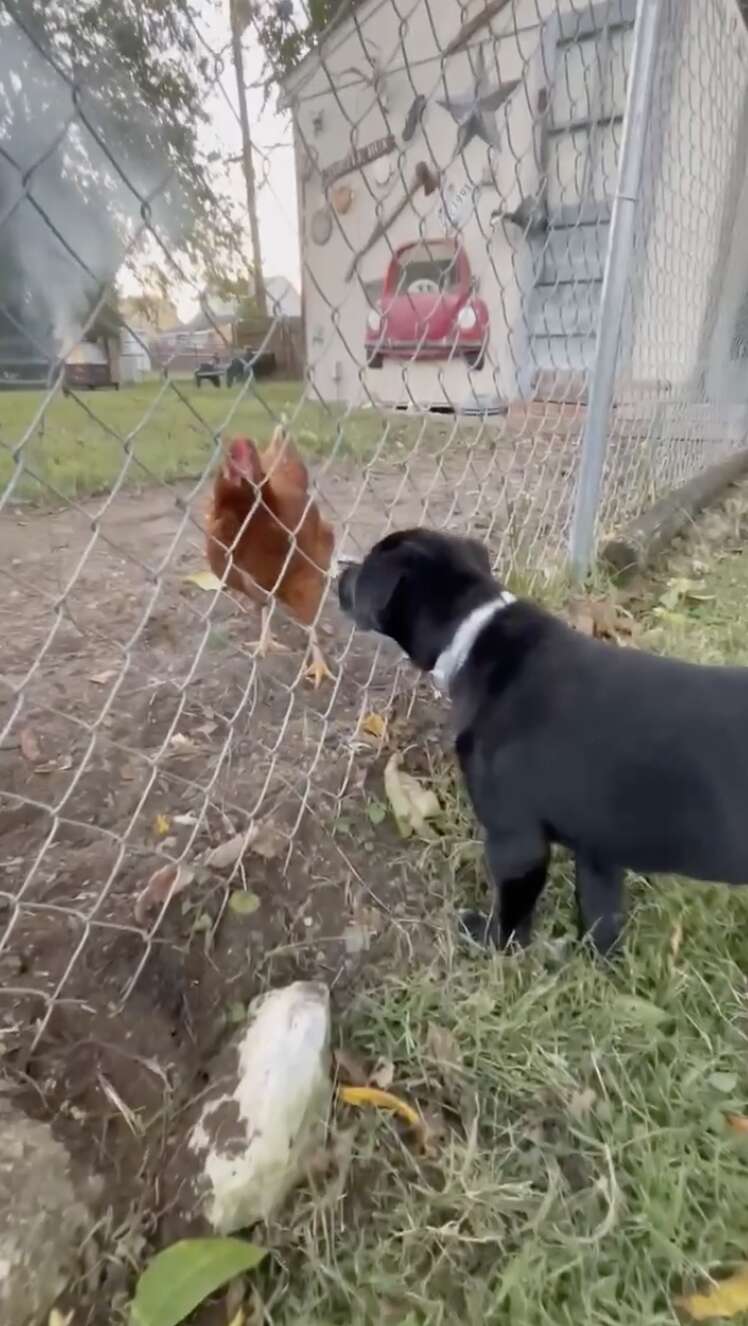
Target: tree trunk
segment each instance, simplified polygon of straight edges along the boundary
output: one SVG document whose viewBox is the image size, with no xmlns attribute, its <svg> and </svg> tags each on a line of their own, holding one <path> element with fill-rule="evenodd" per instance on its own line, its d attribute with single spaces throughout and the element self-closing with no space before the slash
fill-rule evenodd
<svg viewBox="0 0 748 1326">
<path fill-rule="evenodd" d="M 261 244 L 257 210 L 257 200 L 256 179 L 252 151 L 252 144 L 247 106 L 242 45 L 242 29 L 236 0 L 230 0 L 230 16 L 233 56 L 242 139 L 242 156 L 250 234 L 253 256 L 254 286 L 254 298 L 262 317 L 267 317 L 267 298 L 263 270 Z"/>
</svg>

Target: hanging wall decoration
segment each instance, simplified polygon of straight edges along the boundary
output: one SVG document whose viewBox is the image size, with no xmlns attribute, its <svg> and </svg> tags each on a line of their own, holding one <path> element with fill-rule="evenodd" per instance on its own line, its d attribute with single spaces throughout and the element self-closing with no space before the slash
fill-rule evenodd
<svg viewBox="0 0 748 1326">
<path fill-rule="evenodd" d="M 491 147 L 500 148 L 500 137 L 495 117 L 496 111 L 506 102 L 521 80 L 516 79 L 504 84 L 492 86 L 487 75 L 483 51 L 481 47 L 476 56 L 474 85 L 472 90 L 461 94 L 453 94 L 443 99 L 439 99 L 438 103 L 451 114 L 458 127 L 455 156 L 461 155 L 476 136 Z"/>
<path fill-rule="evenodd" d="M 322 187 L 326 188 L 337 179 L 369 164 L 378 158 L 394 151 L 396 144 L 394 135 L 388 134 L 360 148 L 354 148 L 343 158 L 333 163 L 322 171 Z"/>
<path fill-rule="evenodd" d="M 332 206 L 339 215 L 344 215 L 349 211 L 352 205 L 354 197 L 353 189 L 346 185 L 339 185 L 332 190 L 331 197 Z"/>
<path fill-rule="evenodd" d="M 330 209 L 326 207 L 321 207 L 311 216 L 310 230 L 312 239 L 314 243 L 321 246 L 326 244 L 329 240 L 332 234 L 333 223 Z"/>
<path fill-rule="evenodd" d="M 407 114 L 402 134 L 403 142 L 408 143 L 414 136 L 417 129 L 421 124 L 426 105 L 426 97 L 419 93 L 414 99 Z"/>
<path fill-rule="evenodd" d="M 419 161 L 416 165 L 412 182 L 410 186 L 389 214 L 377 222 L 364 245 L 354 257 L 346 273 L 346 281 L 350 281 L 355 273 L 359 262 L 371 249 L 378 240 L 384 236 L 409 204 L 416 193 L 421 190 L 427 198 L 438 189 L 440 184 L 439 176 L 423 161 Z"/>
</svg>

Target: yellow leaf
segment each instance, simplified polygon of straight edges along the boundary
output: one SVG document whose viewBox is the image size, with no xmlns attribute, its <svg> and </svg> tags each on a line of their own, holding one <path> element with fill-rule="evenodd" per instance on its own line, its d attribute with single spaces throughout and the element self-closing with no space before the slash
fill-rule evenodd
<svg viewBox="0 0 748 1326">
<path fill-rule="evenodd" d="M 370 712 L 361 720 L 360 727 L 360 731 L 369 735 L 378 740 L 381 740 L 386 736 L 387 722 L 383 716 L 375 712 Z"/>
<path fill-rule="evenodd" d="M 157 814 L 154 820 L 153 829 L 156 836 L 161 837 L 165 836 L 169 832 L 170 826 L 170 821 L 168 817 L 162 814 Z"/>
<path fill-rule="evenodd" d="M 417 778 L 399 769 L 400 756 L 396 752 L 389 759 L 384 772 L 385 791 L 402 836 L 407 837 L 413 832 L 423 836 L 427 820 L 439 814 L 441 809 L 438 799 L 433 791 L 424 787 Z"/>
<path fill-rule="evenodd" d="M 676 1298 L 676 1305 L 686 1312 L 696 1321 L 706 1321 L 716 1318 L 731 1318 L 748 1309 L 748 1265 L 744 1265 L 733 1275 L 711 1286 L 702 1293 L 697 1293 Z"/>
<path fill-rule="evenodd" d="M 424 1126 L 424 1121 L 420 1113 L 404 1100 L 387 1091 L 374 1087 L 338 1086 L 338 1097 L 342 1102 L 354 1106 L 370 1105 L 397 1114 L 419 1132 L 423 1132 Z"/>
<path fill-rule="evenodd" d="M 72 1309 L 64 1316 L 58 1308 L 53 1308 L 49 1315 L 48 1322 L 48 1326 L 72 1326 L 74 1314 Z"/>
<path fill-rule="evenodd" d="M 193 584 L 200 589 L 206 591 L 214 591 L 223 589 L 222 582 L 210 570 L 204 570 L 189 575 L 185 577 L 186 582 Z"/>
<path fill-rule="evenodd" d="M 246 1315 L 243 1307 L 240 1307 L 230 1321 L 229 1326 L 245 1326 L 246 1320 Z"/>
<path fill-rule="evenodd" d="M 741 1134 L 748 1135 L 748 1117 L 728 1112 L 725 1116 L 726 1121 L 730 1129 L 735 1132 Z"/>
</svg>

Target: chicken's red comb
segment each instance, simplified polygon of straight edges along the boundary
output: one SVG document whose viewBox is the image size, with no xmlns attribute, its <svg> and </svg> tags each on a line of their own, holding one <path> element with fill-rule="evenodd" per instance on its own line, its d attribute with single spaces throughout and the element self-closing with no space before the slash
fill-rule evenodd
<svg viewBox="0 0 748 1326">
<path fill-rule="evenodd" d="M 232 440 L 228 447 L 225 468 L 231 476 L 236 479 L 245 478 L 256 481 L 261 477 L 258 455 L 254 441 L 247 437 L 241 436 Z"/>
</svg>

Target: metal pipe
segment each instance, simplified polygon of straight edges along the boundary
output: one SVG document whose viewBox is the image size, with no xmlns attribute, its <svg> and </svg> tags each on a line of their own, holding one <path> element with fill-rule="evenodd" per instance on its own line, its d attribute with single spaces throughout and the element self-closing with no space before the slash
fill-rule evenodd
<svg viewBox="0 0 748 1326">
<path fill-rule="evenodd" d="M 616 369 L 633 245 L 643 158 L 650 113 L 652 83 L 658 48 L 658 34 L 664 0 L 639 0 L 628 86 L 617 188 L 614 196 L 600 305 L 596 346 L 569 549 L 571 570 L 576 579 L 583 579 L 590 570 L 594 554 L 596 520 L 599 506 Z"/>
</svg>

